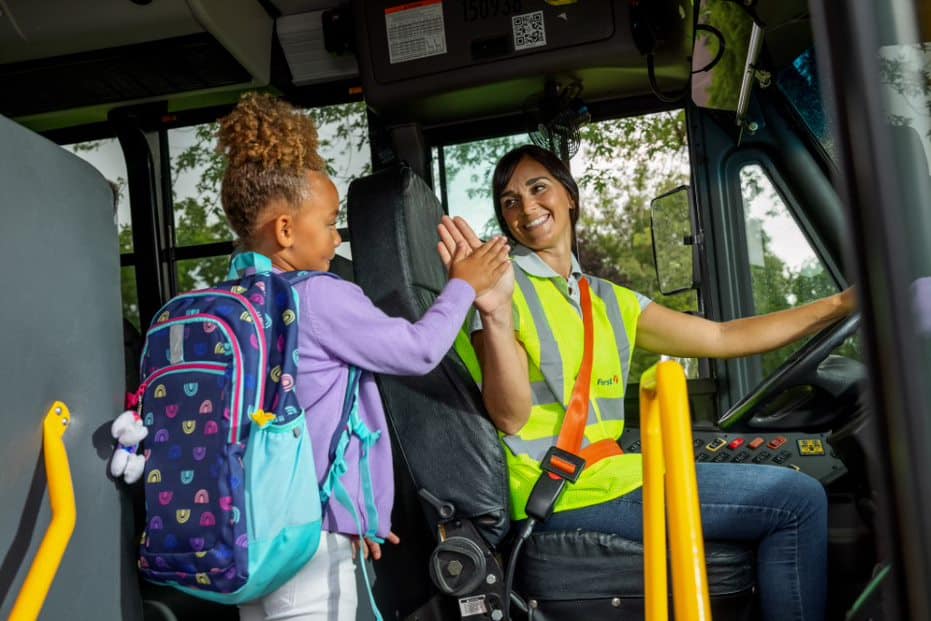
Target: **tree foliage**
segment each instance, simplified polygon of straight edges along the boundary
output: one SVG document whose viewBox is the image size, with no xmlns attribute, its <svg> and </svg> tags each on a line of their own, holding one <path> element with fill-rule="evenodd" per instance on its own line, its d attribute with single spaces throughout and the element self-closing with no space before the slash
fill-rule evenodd
<svg viewBox="0 0 931 621">
<path fill-rule="evenodd" d="M 695 99 L 710 108 L 729 110 L 736 110 L 742 81 L 753 22 L 749 14 L 737 3 L 730 0 L 705 0 L 699 14 L 699 22 L 715 28 L 725 38 L 723 42 L 706 30 L 698 30 L 696 34 L 696 55 L 706 57 L 709 62 L 718 50 L 720 45 L 724 45 L 724 51 L 719 62 L 711 69 L 706 93 L 695 93 Z"/>
<path fill-rule="evenodd" d="M 776 248 L 770 230 L 778 230 L 781 223 L 791 219 L 784 202 L 762 168 L 757 165 L 750 165 L 743 168 L 740 175 L 741 189 L 744 205 L 744 216 L 747 226 L 748 245 L 758 241 L 760 257 L 750 258 L 750 271 L 754 304 L 753 314 L 763 314 L 814 301 L 837 292 L 837 286 L 825 268 L 808 247 L 794 249 L 794 254 L 805 258 L 798 266 L 787 265 Z M 771 373 L 804 344 L 802 340 L 761 356 L 764 376 Z M 858 341 L 852 340 L 841 346 L 837 353 L 859 359 Z M 758 217 L 753 215 L 751 206 L 756 202 L 766 207 Z"/>
<path fill-rule="evenodd" d="M 651 201 L 655 197 L 689 182 L 689 165 L 684 112 L 676 111 L 607 121 L 583 127 L 581 152 L 572 165 L 582 191 L 578 240 L 580 260 L 586 271 L 638 291 L 671 308 L 689 312 L 698 311 L 698 298 L 694 291 L 667 297 L 658 291 L 651 236 Z M 232 239 L 218 199 L 223 166 L 214 148 L 215 123 L 194 127 L 192 138 L 172 159 L 176 243 L 181 247 Z M 321 128 L 321 144 L 331 168 L 330 174 L 339 182 L 372 170 L 367 155 L 368 129 L 364 106 L 360 103 L 319 109 L 312 112 Z M 764 266 L 752 268 L 758 313 L 774 310 L 833 292 L 833 285 L 809 266 L 794 272 L 764 247 Z M 447 180 L 459 174 L 467 175 L 469 199 L 490 201 L 489 173 L 502 153 L 528 140 L 521 135 L 446 146 L 444 152 Z M 226 256 L 177 263 L 178 286 L 182 291 L 203 286 L 224 279 L 227 267 Z M 133 270 L 123 269 L 124 313 L 129 317 L 137 316 Z M 658 357 L 637 350 L 629 379 L 637 382 L 640 373 Z M 120 232 L 121 252 L 132 251 L 131 230 L 125 225 Z M 744 189 L 753 198 L 766 190 L 761 183 L 749 178 Z M 181 193 L 178 180 L 192 175 L 194 192 Z M 687 370 L 697 372 L 696 361 L 686 361 Z M 765 366 L 776 365 L 786 354 L 780 354 Z"/>
<path fill-rule="evenodd" d="M 582 133 L 583 145 L 577 164 L 573 164 L 582 191 L 583 203 L 578 234 L 580 261 L 586 271 L 641 293 L 670 308 L 685 311 L 697 311 L 697 299 L 694 292 L 664 297 L 659 291 L 653 257 L 650 204 L 653 198 L 688 182 L 688 155 L 684 111 L 676 111 L 613 120 L 585 126 Z M 636 382 L 643 371 L 658 360 L 658 356 L 638 349 L 633 358 L 629 378 Z M 689 371 L 697 374 L 697 365 L 693 362 L 683 361 Z"/>
<path fill-rule="evenodd" d="M 228 227 L 219 197 L 225 163 L 216 150 L 217 123 L 208 123 L 177 131 L 191 136 L 173 135 L 182 148 L 171 156 L 172 194 L 175 242 L 177 246 L 195 246 L 233 239 L 233 233 Z M 338 183 L 348 184 L 351 175 L 367 174 L 372 171 L 368 157 L 368 135 L 364 102 L 345 104 L 312 110 L 320 132 L 321 151 L 326 155 L 329 175 Z M 186 291 L 207 286 L 225 279 L 228 268 L 228 257 L 223 256 L 177 262 L 176 267 L 178 291 Z M 124 267 L 121 278 L 124 315 L 138 328 L 139 320 L 134 269 Z M 132 230 L 127 222 L 121 226 L 119 234 L 121 254 L 132 252 Z M 99 142 L 77 144 L 75 151 L 87 151 L 99 148 Z M 119 180 L 120 190 L 125 188 L 125 180 Z M 344 224 L 346 214 L 342 211 L 341 217 Z M 366 159 L 362 160 L 359 153 L 365 153 Z"/>
<path fill-rule="evenodd" d="M 886 87 L 886 95 L 894 94 L 898 106 L 889 106 L 890 108 L 897 107 L 903 110 L 904 114 L 899 114 L 889 111 L 888 116 L 890 123 L 897 126 L 929 127 L 928 119 L 931 115 L 931 43 L 917 43 L 919 44 L 891 46 L 883 49 L 879 56 L 880 79 Z M 931 128 L 921 137 L 926 141 L 931 141 Z"/>
</svg>

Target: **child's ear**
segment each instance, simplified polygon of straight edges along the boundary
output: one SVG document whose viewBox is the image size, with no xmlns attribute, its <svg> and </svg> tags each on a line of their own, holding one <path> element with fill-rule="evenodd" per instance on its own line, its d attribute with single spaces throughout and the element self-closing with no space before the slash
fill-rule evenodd
<svg viewBox="0 0 931 621">
<path fill-rule="evenodd" d="M 283 248 L 289 248 L 294 244 L 293 225 L 294 224 L 292 215 L 288 213 L 280 213 L 273 221 L 274 232 L 276 240 L 279 246 Z"/>
</svg>

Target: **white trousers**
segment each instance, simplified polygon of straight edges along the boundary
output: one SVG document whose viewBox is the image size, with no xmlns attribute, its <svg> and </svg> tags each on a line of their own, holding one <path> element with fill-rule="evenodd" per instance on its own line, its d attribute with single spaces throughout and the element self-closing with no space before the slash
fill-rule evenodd
<svg viewBox="0 0 931 621">
<path fill-rule="evenodd" d="M 340 534 L 323 532 L 318 549 L 310 561 L 290 580 L 277 590 L 264 598 L 239 606 L 241 621 L 355 621 L 358 601 L 351 541 L 349 537 Z"/>
</svg>

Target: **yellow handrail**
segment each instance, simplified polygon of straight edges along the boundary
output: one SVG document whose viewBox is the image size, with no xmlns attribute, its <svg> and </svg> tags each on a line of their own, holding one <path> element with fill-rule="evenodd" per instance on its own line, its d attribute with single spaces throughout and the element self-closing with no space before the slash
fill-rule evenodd
<svg viewBox="0 0 931 621">
<path fill-rule="evenodd" d="M 656 396 L 656 366 L 654 365 L 643 374 L 640 385 L 640 406 L 641 440 L 643 459 L 643 502 L 645 617 L 647 621 L 666 621 L 668 616 L 667 554 L 665 524 L 665 488 L 661 422 L 659 409 L 660 403 Z"/>
<path fill-rule="evenodd" d="M 665 361 L 646 371 L 641 379 L 641 421 L 644 462 L 644 558 L 646 610 L 646 621 L 666 621 L 668 617 L 666 570 L 664 497 L 671 517 L 669 530 L 675 615 L 676 621 L 710 621 L 711 617 L 698 493 L 693 454 L 691 423 L 684 370 L 676 361 Z"/>
<path fill-rule="evenodd" d="M 69 462 L 62 438 L 71 420 L 69 408 L 63 403 L 56 401 L 46 415 L 43 425 L 43 444 L 52 518 L 12 610 L 9 621 L 33 621 L 38 617 L 74 530 L 76 519 L 75 499 Z"/>
</svg>

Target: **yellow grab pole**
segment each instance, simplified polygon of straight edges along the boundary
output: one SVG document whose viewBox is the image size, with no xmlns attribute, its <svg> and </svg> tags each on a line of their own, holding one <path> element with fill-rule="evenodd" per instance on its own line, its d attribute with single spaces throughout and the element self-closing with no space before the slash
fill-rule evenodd
<svg viewBox="0 0 931 621">
<path fill-rule="evenodd" d="M 691 424 L 685 375 L 681 365 L 673 361 L 664 361 L 657 366 L 657 395 L 663 430 L 662 436 L 667 476 L 667 500 L 670 519 L 669 537 L 671 552 L 675 617 L 677 621 L 710 621 L 711 617 L 702 529 L 693 450 Z"/>
<path fill-rule="evenodd" d="M 668 621 L 668 585 L 667 578 L 663 446 L 659 402 L 656 396 L 656 367 L 652 366 L 641 376 L 640 391 L 641 438 L 643 459 L 643 512 L 645 621 Z"/>
<path fill-rule="evenodd" d="M 43 425 L 43 444 L 52 518 L 12 610 L 9 621 L 33 621 L 38 617 L 75 527 L 76 513 L 73 487 L 69 463 L 62 437 L 70 421 L 70 411 L 64 403 L 56 401 L 46 415 Z"/>
</svg>

